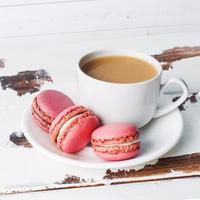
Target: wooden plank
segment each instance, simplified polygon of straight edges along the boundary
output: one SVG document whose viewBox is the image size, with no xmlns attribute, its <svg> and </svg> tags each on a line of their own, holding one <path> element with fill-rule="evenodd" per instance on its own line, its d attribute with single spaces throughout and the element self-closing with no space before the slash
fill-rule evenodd
<svg viewBox="0 0 200 200">
<path fill-rule="evenodd" d="M 5 188 L 2 192 L 0 189 L 0 194 L 10 194 L 23 193 L 43 191 L 47 191 L 65 189 L 79 188 L 86 187 L 93 187 L 109 185 L 123 184 L 143 182 L 174 179 L 178 179 L 196 177 L 200 177 L 200 153 L 195 153 L 193 154 L 189 154 L 178 156 L 162 158 L 158 160 L 156 164 L 147 164 L 142 168 L 137 170 L 135 169 L 129 169 L 127 170 L 123 169 L 119 169 L 115 171 L 108 169 L 105 173 L 102 180 L 86 180 L 82 178 L 75 176 L 68 176 L 61 181 L 53 184 L 37 185 L 24 186 L 20 187 L 14 186 L 10 188 Z"/>
<path fill-rule="evenodd" d="M 23 70 L 28 63 L 45 63 L 46 60 L 51 64 L 55 60 L 60 59 L 70 52 L 68 59 L 76 52 L 76 55 L 80 55 L 84 52 L 83 50 L 77 51 L 76 46 L 74 52 L 70 45 L 67 50 L 58 46 L 52 45 L 60 50 L 56 54 L 54 50 L 50 55 L 46 47 L 44 51 L 48 56 L 43 58 L 37 56 L 41 53 L 38 47 L 33 47 L 40 52 L 35 54 L 36 51 L 19 50 L 19 48 L 10 50 L 3 55 L 10 55 L 6 57 L 8 65 L 0 70 L 2 83 L 6 80 L 9 86 L 0 91 L 1 100 L 0 105 L 1 113 L 0 120 L 0 124 L 6 124 L 0 127 L 1 136 L 0 147 L 0 156 L 2 160 L 0 176 L 0 191 L 2 194 L 20 192 L 46 191 L 66 188 L 89 187 L 137 182 L 143 182 L 155 180 L 160 180 L 193 177 L 199 177 L 200 173 L 200 161 L 199 136 L 198 132 L 199 128 L 199 113 L 200 109 L 199 98 L 197 94 L 192 94 L 183 105 L 182 113 L 186 124 L 185 130 L 182 138 L 178 145 L 163 158 L 154 161 L 150 163 L 133 168 L 113 170 L 99 170 L 101 171 L 83 169 L 69 166 L 65 166 L 55 161 L 45 157 L 34 150 L 20 131 L 20 121 L 23 109 L 32 98 L 35 93 L 31 94 L 27 93 L 20 96 L 17 92 L 24 90 L 24 86 L 20 84 L 26 82 L 26 77 L 28 81 L 27 89 L 34 87 L 31 83 L 37 81 L 42 83 L 41 87 L 45 88 L 46 82 L 44 76 L 40 76 L 39 79 L 35 79 L 33 75 L 38 70 Z M 190 57 L 199 59 L 199 51 L 198 46 L 171 48 L 166 44 L 167 50 L 150 52 L 164 64 L 169 63 L 174 67 L 164 71 L 164 75 L 172 74 L 177 68 L 177 63 L 181 63 L 187 61 Z M 63 85 L 67 85 L 63 81 L 70 76 L 65 68 L 66 60 L 63 65 L 55 69 L 53 64 L 44 69 L 51 75 L 52 80 L 62 79 Z M 10 67 L 9 63 L 14 57 L 13 64 L 19 63 L 24 65 L 23 67 L 19 66 L 15 68 Z M 64 79 L 61 78 L 62 73 L 56 73 L 59 69 L 66 70 L 63 75 Z M 173 98 L 178 98 L 179 94 L 169 95 Z M 6 122 L 9 120 L 13 122 L 8 126 Z M 185 68 L 181 65 L 179 69 L 181 71 Z M 196 65 L 192 65 L 192 69 L 196 69 Z M 196 71 L 191 69 L 191 64 L 189 67 L 190 71 Z M 73 65 L 67 69 L 72 70 Z M 28 59 L 24 62 L 24 56 Z M 194 81 L 196 76 L 193 73 Z M 152 38 L 148 38 L 153 43 Z M 135 46 L 137 44 L 132 40 Z M 128 39 L 127 43 L 131 44 Z M 52 85 L 57 84 L 55 81 Z M 12 169 L 14 164 L 15 170 Z M 32 53 L 29 58 L 30 51 Z M 28 76 L 24 76 L 20 76 L 25 74 Z M 198 91 L 199 87 L 195 87 Z M 19 163 L 19 156 L 21 160 Z M 34 171 L 32 168 L 34 165 Z"/>
<path fill-rule="evenodd" d="M 120 0 L 113 0 L 109 1 L 85 1 L 65 3 L 31 5 L 14 7 L 0 7 L 0 25 L 1 29 L 0 36 L 4 38 L 20 36 L 35 36 L 47 34 L 55 34 L 72 33 L 102 31 L 138 29 L 143 29 L 146 34 L 150 34 L 153 28 L 163 28 L 162 33 L 166 32 L 166 26 L 169 30 L 175 28 L 176 30 L 195 31 L 194 24 L 196 28 L 200 26 L 198 14 L 199 14 L 200 2 L 195 0 L 192 4 L 188 1 L 176 0 L 172 2 L 173 6 L 167 1 L 162 2 L 158 0 L 153 0 L 149 1 L 141 0 L 134 1 L 128 0 L 124 0 L 122 4 Z M 155 13 L 154 6 L 156 4 L 158 8 Z M 185 7 L 187 7 L 187 12 L 185 12 Z"/>
<path fill-rule="evenodd" d="M 31 70 L 29 71 L 24 71 L 20 72 L 19 71 L 17 75 L 8 76 L 4 76 L 0 77 L 0 81 L 2 89 L 12 89 L 16 91 L 19 96 L 23 95 L 27 93 L 27 92 L 31 93 L 39 91 L 40 88 L 42 84 L 46 81 L 52 82 L 52 79 L 46 70 Z M 184 59 L 189 58 L 200 56 L 200 46 L 196 46 L 192 47 L 188 46 L 186 47 L 175 47 L 171 49 L 164 50 L 162 53 L 153 55 L 152 56 L 156 58 L 162 64 L 163 70 L 168 70 L 173 67 L 173 63 L 177 61 L 180 61 Z M 195 95 L 191 96 L 193 97 L 187 99 L 187 100 L 196 101 Z M 3 58 L 0 65 L 4 66 Z M 176 98 L 173 99 L 176 100 Z"/>
</svg>

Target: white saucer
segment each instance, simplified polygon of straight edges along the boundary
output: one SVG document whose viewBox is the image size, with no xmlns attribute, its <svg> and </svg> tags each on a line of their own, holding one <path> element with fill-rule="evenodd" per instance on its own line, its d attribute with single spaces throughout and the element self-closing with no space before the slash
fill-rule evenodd
<svg viewBox="0 0 200 200">
<path fill-rule="evenodd" d="M 179 140 L 182 134 L 183 124 L 182 116 L 178 110 L 172 112 L 162 117 L 152 120 L 150 123 L 140 130 L 140 135 L 142 146 L 141 151 L 139 156 L 135 158 L 123 161 L 113 161 L 115 162 L 101 160 L 99 157 L 97 157 L 93 151 L 92 147 L 88 146 L 81 151 L 75 154 L 67 154 L 62 152 L 53 144 L 50 141 L 48 134 L 40 129 L 35 123 L 32 119 L 30 107 L 26 111 L 22 123 L 22 128 L 25 135 L 28 140 L 33 146 L 36 149 L 42 153 L 56 160 L 60 161 L 64 164 L 70 164 L 83 167 L 92 168 L 118 168 L 129 167 L 141 164 L 155 159 L 161 156 L 169 151 L 173 147 L 174 147 Z"/>
</svg>

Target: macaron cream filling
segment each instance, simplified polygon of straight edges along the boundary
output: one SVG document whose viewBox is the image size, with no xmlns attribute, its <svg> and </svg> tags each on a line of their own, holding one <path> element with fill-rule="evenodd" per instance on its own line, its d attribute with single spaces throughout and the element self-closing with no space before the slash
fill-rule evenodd
<svg viewBox="0 0 200 200">
<path fill-rule="evenodd" d="M 81 114 L 71 117 L 70 119 L 66 121 L 60 129 L 59 132 L 59 134 L 66 130 L 67 126 L 68 128 L 70 124 L 80 116 L 83 114 L 81 112 Z"/>
<path fill-rule="evenodd" d="M 127 146 L 135 144 L 141 141 L 138 139 L 137 140 L 129 141 L 131 142 L 122 143 L 108 144 L 101 144 L 102 147 L 109 147 L 122 146 Z"/>
<path fill-rule="evenodd" d="M 94 116 L 94 114 L 90 112 L 86 112 L 88 111 L 81 113 L 74 116 L 67 120 L 61 128 L 64 126 L 66 127 L 61 130 L 63 131 L 59 131 L 59 135 L 58 133 L 56 140 L 58 148 L 59 147 L 63 146 L 62 145 L 62 143 L 64 139 L 68 134 L 72 128 L 78 124 L 81 120 L 90 116 Z M 68 122 L 70 123 L 67 123 Z"/>
<path fill-rule="evenodd" d="M 76 116 L 79 115 L 80 115 L 87 111 L 86 108 L 85 108 L 81 106 L 73 106 L 68 109 L 65 110 L 57 116 L 55 120 L 53 121 L 49 132 L 50 132 L 50 136 L 51 140 L 53 143 L 57 143 L 57 139 L 59 135 L 63 135 L 61 133 L 67 129 L 67 125 L 70 125 L 70 123 L 72 124 L 77 119 Z M 70 121 L 71 122 L 66 124 L 65 127 L 62 126 L 72 118 L 74 119 Z M 59 130 L 62 128 L 62 131 Z"/>
</svg>

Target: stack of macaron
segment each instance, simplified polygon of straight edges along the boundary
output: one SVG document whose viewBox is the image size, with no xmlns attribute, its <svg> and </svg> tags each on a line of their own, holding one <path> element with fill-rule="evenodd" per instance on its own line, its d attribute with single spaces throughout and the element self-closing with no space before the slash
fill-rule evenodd
<svg viewBox="0 0 200 200">
<path fill-rule="evenodd" d="M 32 103 L 32 117 L 38 126 L 48 133 L 50 137 L 51 142 L 56 145 L 62 151 L 66 153 L 75 153 L 83 149 L 91 141 L 95 154 L 105 160 L 109 160 L 112 161 L 129 159 L 135 157 L 139 154 L 140 147 L 139 134 L 138 129 L 133 124 L 125 123 L 118 123 L 114 124 L 102 125 L 98 116 L 88 109 L 83 106 L 75 105 L 70 98 L 61 92 L 54 90 L 45 90 L 37 95 L 34 99 Z"/>
</svg>

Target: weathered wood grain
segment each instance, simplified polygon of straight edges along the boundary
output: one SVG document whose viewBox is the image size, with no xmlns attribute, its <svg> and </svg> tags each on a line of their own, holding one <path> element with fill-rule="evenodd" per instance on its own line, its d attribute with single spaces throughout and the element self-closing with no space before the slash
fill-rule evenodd
<svg viewBox="0 0 200 200">
<path fill-rule="evenodd" d="M 10 141 L 14 143 L 15 145 L 20 146 L 27 148 L 32 148 L 32 146 L 28 141 L 22 132 L 13 132 L 9 137 Z"/>
<path fill-rule="evenodd" d="M 165 50 L 160 54 L 156 54 L 152 56 L 158 60 L 158 61 L 162 63 L 163 69 L 164 70 L 170 70 L 168 69 L 172 68 L 172 63 L 176 61 L 180 61 L 180 60 L 193 57 L 200 56 L 200 46 L 196 46 L 190 47 L 191 46 L 187 46 L 183 47 L 176 47 L 169 49 Z"/>
<path fill-rule="evenodd" d="M 141 177 L 145 177 L 149 176 L 149 177 L 157 175 L 166 174 L 173 172 L 181 172 L 184 177 L 188 175 L 192 175 L 189 173 L 194 172 L 200 172 L 200 153 L 195 153 L 193 154 L 189 154 L 178 156 L 161 158 L 158 160 L 156 164 L 145 165 L 144 168 L 137 170 L 133 169 L 127 170 L 121 170 L 113 171 L 109 169 L 106 172 L 106 176 L 105 174 L 104 179 L 112 179 L 127 178 L 134 177 L 132 178 Z"/>
<path fill-rule="evenodd" d="M 4 59 L 0 59 L 0 68 L 4 68 L 5 64 L 5 60 Z"/>
<path fill-rule="evenodd" d="M 189 96 L 188 97 L 179 107 L 178 105 L 178 109 L 181 111 L 185 111 L 186 110 L 185 103 L 189 101 L 189 102 L 193 104 L 198 102 L 199 100 L 198 96 L 198 92 L 194 92 L 196 93 L 193 93 Z M 180 97 L 181 96 L 176 96 L 178 97 L 174 97 L 172 100 L 173 102 L 177 101 Z"/>
<path fill-rule="evenodd" d="M 102 180 L 85 179 L 77 176 L 72 175 L 72 176 L 68 175 L 62 180 L 49 185 L 34 186 L 24 187 L 16 189 L 10 189 L 3 191 L 5 192 L 0 192 L 0 194 L 10 194 L 23 193 L 43 191 L 47 191 L 56 190 L 77 188 L 88 187 L 95 187 L 100 186 L 121 184 L 136 183 L 153 181 L 174 179 L 178 179 L 194 177 L 200 177 L 200 153 L 196 153 L 192 154 L 188 154 L 179 156 L 160 158 L 157 163 L 151 165 L 149 164 L 144 166 L 144 168 L 136 170 L 134 169 L 130 169 L 126 170 L 126 169 L 114 171 L 108 169 L 105 174 Z"/>
<path fill-rule="evenodd" d="M 38 192 L 42 192 L 54 190 L 55 192 L 55 190 L 72 189 L 85 188 L 94 187 L 105 186 L 105 184 L 103 183 L 83 183 L 85 184 L 79 183 L 75 183 L 77 184 L 68 184 L 48 186 L 38 187 L 34 187 L 20 190 L 16 189 L 10 190 L 5 190 L 5 192 L 0 192 L 0 195 L 5 195 L 25 193 Z"/>
<path fill-rule="evenodd" d="M 42 69 L 41 70 L 27 71 L 20 72 L 16 75 L 10 76 L 4 76 L 0 77 L 0 81 L 2 89 L 5 90 L 9 88 L 10 89 L 17 91 L 17 95 L 21 96 L 27 93 L 29 93 L 31 94 L 40 90 L 41 85 L 43 85 L 45 81 L 52 82 L 52 80 L 50 76 L 47 71 L 46 71 Z"/>
<path fill-rule="evenodd" d="M 77 176 L 73 175 L 74 176 L 66 175 L 64 179 L 61 181 L 55 183 L 60 184 L 68 184 L 75 183 L 88 182 L 86 180 Z"/>
</svg>

